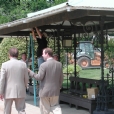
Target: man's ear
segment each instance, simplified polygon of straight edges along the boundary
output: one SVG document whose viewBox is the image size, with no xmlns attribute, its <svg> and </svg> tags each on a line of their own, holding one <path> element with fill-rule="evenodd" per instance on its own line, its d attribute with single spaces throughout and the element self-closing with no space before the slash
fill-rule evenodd
<svg viewBox="0 0 114 114">
<path fill-rule="evenodd" d="M 10 54 L 8 52 L 8 57 L 11 58 Z"/>
</svg>

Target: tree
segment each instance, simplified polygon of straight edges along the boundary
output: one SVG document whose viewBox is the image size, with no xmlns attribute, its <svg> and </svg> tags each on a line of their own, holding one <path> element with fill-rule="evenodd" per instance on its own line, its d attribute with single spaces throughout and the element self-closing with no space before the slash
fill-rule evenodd
<svg viewBox="0 0 114 114">
<path fill-rule="evenodd" d="M 108 60 L 110 64 L 113 62 L 114 62 L 112 59 L 114 58 L 114 40 L 112 39 L 111 38 L 108 42 L 108 47 L 106 47 L 105 56 L 107 58 L 104 58 Z"/>
<path fill-rule="evenodd" d="M 66 1 L 67 0 L 54 0 L 54 2 L 52 2 L 45 0 L 33 0 L 35 1 L 31 0 L 1 0 L 0 3 L 0 24 L 6 23 L 7 22 L 14 21 L 14 20 L 26 17 L 27 13 L 28 13 L 41 10 L 49 7 L 52 6 L 59 4 Z M 14 48 L 14 46 L 18 48 L 21 55 L 22 52 L 26 52 L 26 42 L 25 38 L 4 38 L 1 43 L 0 46 L 0 67 L 2 63 L 8 60 L 8 58 L 7 53 L 9 48 L 13 46 Z M 50 45 L 49 47 L 54 47 L 54 43 L 52 39 L 48 39 L 50 40 L 48 41 Z M 19 54 L 19 58 L 20 60 L 20 56 Z"/>
<path fill-rule="evenodd" d="M 9 59 L 8 56 L 8 50 L 12 47 L 17 47 L 19 50 L 20 55 L 22 52 L 26 52 L 26 39 L 24 38 L 4 38 L 4 41 L 3 39 L 0 45 L 0 67 L 1 65 L 1 64 Z M 19 54 L 19 58 L 20 60 L 20 56 Z"/>
<path fill-rule="evenodd" d="M 54 1 L 50 0 L 52 1 L 48 0 L 50 1 L 46 0 L 33 0 L 35 1 L 31 0 L 1 0 L 0 3 L 0 24 L 7 23 L 5 22 L 10 22 L 18 19 L 23 18 L 27 16 L 27 13 L 33 12 L 45 9 L 58 4 L 65 2 L 67 0 L 52 0 Z"/>
</svg>

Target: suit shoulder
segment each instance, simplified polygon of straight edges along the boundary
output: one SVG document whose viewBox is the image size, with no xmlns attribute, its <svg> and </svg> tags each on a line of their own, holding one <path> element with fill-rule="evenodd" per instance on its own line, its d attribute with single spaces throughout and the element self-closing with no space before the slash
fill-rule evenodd
<svg viewBox="0 0 114 114">
<path fill-rule="evenodd" d="M 26 63 L 20 60 L 18 60 L 19 63 L 24 64 Z"/>
<path fill-rule="evenodd" d="M 22 61 L 18 60 L 19 63 L 25 65 L 26 67 L 26 63 Z"/>
<path fill-rule="evenodd" d="M 5 65 L 9 63 L 11 61 L 9 60 L 1 64 L 4 65 Z"/>
<path fill-rule="evenodd" d="M 48 62 L 43 62 L 40 66 L 42 67 L 46 65 L 47 63 Z"/>
<path fill-rule="evenodd" d="M 57 63 L 62 65 L 62 63 L 58 61 L 56 61 Z"/>
</svg>

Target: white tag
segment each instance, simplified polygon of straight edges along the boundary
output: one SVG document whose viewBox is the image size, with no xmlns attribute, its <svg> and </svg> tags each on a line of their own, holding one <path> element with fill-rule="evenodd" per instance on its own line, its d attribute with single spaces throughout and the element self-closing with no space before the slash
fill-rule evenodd
<svg viewBox="0 0 114 114">
<path fill-rule="evenodd" d="M 92 98 L 95 98 L 95 95 L 92 95 Z"/>
</svg>

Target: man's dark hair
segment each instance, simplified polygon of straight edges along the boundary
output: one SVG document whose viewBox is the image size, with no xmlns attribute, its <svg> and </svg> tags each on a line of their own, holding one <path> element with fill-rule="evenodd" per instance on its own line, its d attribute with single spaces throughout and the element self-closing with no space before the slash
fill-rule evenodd
<svg viewBox="0 0 114 114">
<path fill-rule="evenodd" d="M 53 54 L 53 57 L 56 57 L 54 56 L 58 57 L 58 55 L 57 54 Z"/>
<path fill-rule="evenodd" d="M 18 49 L 14 47 L 13 47 L 9 49 L 9 53 L 11 57 L 14 57 L 18 58 Z"/>
<path fill-rule="evenodd" d="M 27 55 L 26 52 L 24 52 L 20 55 L 24 55 L 22 54 Z"/>
<path fill-rule="evenodd" d="M 53 50 L 50 48 L 46 48 L 44 49 L 45 51 L 45 55 L 47 52 L 49 56 L 52 57 L 53 57 Z"/>
</svg>

